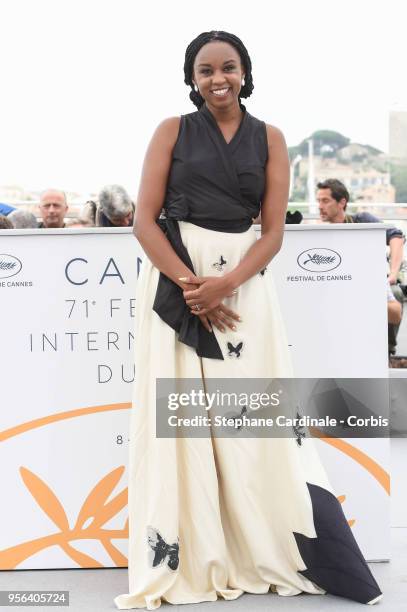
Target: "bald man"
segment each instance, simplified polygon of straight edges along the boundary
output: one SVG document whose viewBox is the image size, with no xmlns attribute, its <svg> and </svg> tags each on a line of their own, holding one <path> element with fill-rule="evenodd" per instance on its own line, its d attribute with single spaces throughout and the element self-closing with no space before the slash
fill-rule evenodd
<svg viewBox="0 0 407 612">
<path fill-rule="evenodd" d="M 65 192 L 59 190 L 49 189 L 41 194 L 39 209 L 43 221 L 37 226 L 40 228 L 65 228 L 64 218 L 68 210 Z"/>
</svg>

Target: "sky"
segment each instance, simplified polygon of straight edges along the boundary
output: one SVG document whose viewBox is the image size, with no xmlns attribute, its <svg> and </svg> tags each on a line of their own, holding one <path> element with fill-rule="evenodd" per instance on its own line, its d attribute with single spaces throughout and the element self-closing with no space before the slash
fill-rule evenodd
<svg viewBox="0 0 407 612">
<path fill-rule="evenodd" d="M 183 68 L 185 48 L 202 31 L 223 30 L 232 32 L 242 39 L 252 59 L 254 92 L 244 103 L 251 114 L 282 129 L 288 145 L 295 145 L 319 128 L 336 130 L 357 142 L 370 144 L 384 151 L 388 151 L 388 115 L 391 108 L 407 108 L 407 82 L 403 79 L 405 54 L 403 0 L 249 0 L 154 1 L 130 0 L 3 0 L 0 4 L 0 56 L 2 60 L 0 110 L 0 185 L 17 185 L 36 190 L 54 187 L 82 193 L 97 192 L 104 184 L 121 183 L 133 196 L 137 191 L 144 154 L 154 129 L 165 117 L 196 111 L 189 99 L 189 88 L 184 84 Z"/>
</svg>

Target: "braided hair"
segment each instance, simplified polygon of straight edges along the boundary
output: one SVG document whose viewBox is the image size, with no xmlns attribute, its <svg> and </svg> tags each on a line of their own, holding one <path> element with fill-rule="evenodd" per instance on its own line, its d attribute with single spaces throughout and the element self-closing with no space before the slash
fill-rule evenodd
<svg viewBox="0 0 407 612">
<path fill-rule="evenodd" d="M 245 83 L 241 88 L 238 98 L 240 108 L 245 111 L 245 107 L 241 102 L 240 98 L 248 98 L 251 94 L 254 88 L 252 76 L 252 66 L 250 57 L 246 48 L 241 40 L 233 34 L 223 31 L 211 31 L 202 33 L 193 40 L 188 46 L 185 53 L 184 72 L 184 82 L 191 87 L 189 98 L 198 109 L 202 106 L 205 100 L 194 88 L 192 79 L 193 73 L 193 67 L 196 55 L 203 46 L 212 41 L 219 41 L 226 42 L 233 46 L 239 54 L 245 73 Z"/>
</svg>

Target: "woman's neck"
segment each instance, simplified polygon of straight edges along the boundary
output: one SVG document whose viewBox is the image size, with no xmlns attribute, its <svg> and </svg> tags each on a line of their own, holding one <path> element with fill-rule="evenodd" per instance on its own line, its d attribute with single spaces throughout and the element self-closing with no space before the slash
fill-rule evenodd
<svg viewBox="0 0 407 612">
<path fill-rule="evenodd" d="M 243 114 L 243 112 L 239 105 L 239 104 L 236 100 L 236 104 L 231 105 L 223 109 L 215 108 L 211 105 L 206 102 L 205 103 L 208 109 L 212 114 L 218 123 L 226 124 L 235 122 L 240 120 Z"/>
</svg>

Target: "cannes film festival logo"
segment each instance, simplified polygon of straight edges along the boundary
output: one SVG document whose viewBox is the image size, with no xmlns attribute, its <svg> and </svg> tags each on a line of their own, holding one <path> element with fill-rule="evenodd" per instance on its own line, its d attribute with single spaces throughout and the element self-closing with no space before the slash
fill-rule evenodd
<svg viewBox="0 0 407 612">
<path fill-rule="evenodd" d="M 9 277 L 17 275 L 21 271 L 22 267 L 22 262 L 18 258 L 11 255 L 5 254 L 0 254 L 0 279 Z"/>
<path fill-rule="evenodd" d="M 313 248 L 302 252 L 298 257 L 297 260 L 298 265 L 305 270 L 315 272 L 325 272 L 330 271 L 338 267 L 342 261 L 341 256 L 337 252 L 330 249 L 322 248 Z"/>
</svg>

